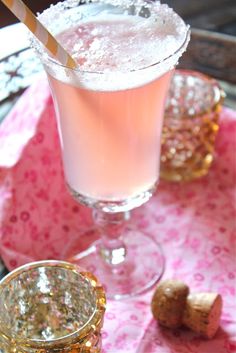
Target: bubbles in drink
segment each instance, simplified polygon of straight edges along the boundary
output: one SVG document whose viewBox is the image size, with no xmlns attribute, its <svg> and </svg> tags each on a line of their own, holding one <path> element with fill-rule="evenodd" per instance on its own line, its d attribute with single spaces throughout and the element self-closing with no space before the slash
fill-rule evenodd
<svg viewBox="0 0 236 353">
<path fill-rule="evenodd" d="M 173 10 L 157 1 L 129 0 L 85 0 L 82 5 L 78 6 L 79 1 L 67 0 L 45 10 L 39 17 L 40 21 L 56 36 L 62 44 L 78 63 L 78 70 L 72 72 L 68 69 L 59 65 L 56 67 L 49 56 L 33 37 L 32 44 L 40 55 L 48 73 L 63 82 L 74 86 L 87 88 L 91 90 L 108 91 L 114 91 L 135 88 L 151 82 L 174 68 L 182 54 L 186 49 L 189 39 L 189 28 L 184 22 Z"/>
<path fill-rule="evenodd" d="M 63 32 L 58 35 L 58 39 L 77 61 L 81 70 L 101 72 L 117 70 L 127 72 L 141 69 L 162 61 L 178 50 L 183 43 L 183 31 L 186 31 L 186 26 L 180 17 L 174 15 L 174 21 L 168 12 L 172 12 L 172 10 L 163 5 L 163 10 L 160 6 L 160 13 L 147 19 L 139 16 L 119 15 L 111 14 L 107 15 L 102 14 L 88 19 L 82 20 L 77 26 Z"/>
</svg>

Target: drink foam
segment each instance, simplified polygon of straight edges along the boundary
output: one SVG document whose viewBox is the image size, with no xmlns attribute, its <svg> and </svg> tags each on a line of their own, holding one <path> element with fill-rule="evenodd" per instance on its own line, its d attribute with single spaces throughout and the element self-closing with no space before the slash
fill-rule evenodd
<svg viewBox="0 0 236 353">
<path fill-rule="evenodd" d="M 60 80 L 75 85 L 84 86 L 89 89 L 110 90 L 126 89 L 147 83 L 162 75 L 169 70 L 173 69 L 186 47 L 189 39 L 188 27 L 184 22 L 171 8 L 158 2 L 148 2 L 141 0 L 101 0 L 75 7 L 78 1 L 68 0 L 43 11 L 39 18 L 52 33 L 57 36 L 59 41 L 78 63 L 78 70 L 72 71 L 51 63 L 48 56 L 43 53 L 42 57 L 48 72 Z"/>
</svg>

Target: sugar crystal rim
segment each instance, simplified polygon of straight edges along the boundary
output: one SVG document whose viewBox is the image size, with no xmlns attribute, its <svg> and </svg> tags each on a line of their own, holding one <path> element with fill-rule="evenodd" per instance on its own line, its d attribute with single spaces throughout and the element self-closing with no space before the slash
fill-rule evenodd
<svg viewBox="0 0 236 353">
<path fill-rule="evenodd" d="M 176 62 L 179 59 L 186 49 L 190 38 L 190 26 L 184 23 L 180 16 L 177 15 L 168 5 L 162 4 L 158 1 L 153 2 L 149 0 L 95 0 L 89 1 L 87 0 L 81 4 L 79 0 L 67 0 L 57 3 L 56 5 L 52 5 L 47 9 L 38 15 L 39 20 L 43 19 L 43 24 L 48 14 L 50 17 L 50 11 L 55 10 L 57 12 L 56 16 L 60 16 L 60 11 L 64 6 L 64 10 L 68 10 L 70 6 L 78 6 L 93 3 L 98 4 L 96 3 L 108 4 L 122 7 L 127 9 L 134 5 L 140 9 L 144 7 L 148 9 L 155 9 L 157 15 L 158 13 L 157 9 L 163 7 L 163 11 L 166 10 L 170 11 L 169 16 L 177 17 L 182 20 L 185 26 L 185 36 L 183 36 L 183 41 L 174 52 L 158 61 L 154 62 L 149 65 L 131 70 L 123 71 L 119 69 L 112 71 L 105 71 L 87 70 L 79 67 L 74 69 L 72 69 L 67 66 L 62 64 L 54 58 L 48 54 L 46 52 L 42 45 L 39 43 L 38 39 L 31 35 L 30 34 L 30 39 L 31 45 L 36 51 L 39 56 L 46 65 L 52 64 L 65 69 L 71 72 L 79 73 L 84 74 L 90 74 L 105 75 L 109 76 L 115 75 L 119 73 L 124 74 L 130 74 L 142 72 L 146 70 L 154 68 L 167 62 L 172 58 L 177 57 Z M 167 63 L 167 68 L 163 71 L 167 72 L 171 69 L 169 65 L 174 66 Z"/>
</svg>

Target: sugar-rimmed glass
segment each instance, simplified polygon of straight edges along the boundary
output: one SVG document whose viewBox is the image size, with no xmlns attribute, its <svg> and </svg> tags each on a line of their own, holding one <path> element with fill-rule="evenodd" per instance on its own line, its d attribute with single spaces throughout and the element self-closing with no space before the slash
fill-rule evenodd
<svg viewBox="0 0 236 353">
<path fill-rule="evenodd" d="M 25 265 L 13 271 L 0 281 L 0 351 L 6 353 L 17 351 L 30 353 L 43 352 L 71 351 L 74 349 L 78 352 L 99 353 L 101 349 L 101 329 L 103 322 L 106 301 L 104 289 L 99 282 L 91 273 L 87 272 L 75 265 L 61 261 L 41 261 Z"/>
<path fill-rule="evenodd" d="M 119 69 L 115 70 L 86 67 L 73 70 L 61 65 L 46 54 L 34 38 L 33 43 L 43 63 L 48 76 L 56 109 L 58 126 L 61 143 L 66 181 L 69 189 L 75 199 L 93 209 L 94 220 L 101 238 L 92 247 L 80 254 L 75 253 L 79 242 L 68 244 L 65 249 L 65 257 L 89 269 L 93 268 L 105 286 L 108 297 L 118 299 L 139 294 L 151 288 L 160 278 L 164 269 L 164 259 L 159 244 L 141 231 L 127 226 L 130 215 L 129 211 L 147 202 L 153 194 L 159 179 L 160 147 L 164 102 L 173 70 L 189 41 L 189 28 L 167 6 L 161 7 L 160 2 L 140 1 L 127 1 L 102 0 L 98 1 L 84 1 L 82 5 L 80 1 L 68 1 L 46 10 L 39 19 L 55 34 L 66 28 L 71 20 L 73 25 L 90 20 L 101 14 L 120 16 L 141 22 L 141 27 L 136 25 L 136 34 L 144 31 L 143 42 L 150 33 L 143 26 L 149 18 L 152 24 L 159 21 L 163 27 L 172 23 L 164 37 L 179 36 L 178 45 L 172 48 L 170 44 L 162 48 L 163 56 L 148 64 L 143 63 L 126 70 Z M 180 28 L 173 30 L 173 24 L 176 20 L 181 22 Z M 96 38 L 94 38 L 95 53 L 99 50 Z M 92 32 L 98 29 L 93 27 L 87 31 Z M 158 17 L 163 8 L 163 18 Z M 117 20 L 117 28 L 122 28 Z M 72 21 L 72 12 L 76 13 Z M 123 54 L 118 53 L 115 59 Z M 66 21 L 66 13 L 70 14 Z M 107 59 L 109 63 L 114 57 Z M 78 62 L 83 64 L 84 58 Z M 85 30 L 81 26 L 81 33 Z M 125 40 L 129 40 L 126 35 Z"/>
</svg>

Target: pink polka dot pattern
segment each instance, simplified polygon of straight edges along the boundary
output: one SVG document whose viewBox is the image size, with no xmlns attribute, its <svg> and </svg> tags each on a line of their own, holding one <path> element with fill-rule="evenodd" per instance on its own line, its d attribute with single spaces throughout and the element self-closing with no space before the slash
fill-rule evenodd
<svg viewBox="0 0 236 353">
<path fill-rule="evenodd" d="M 132 222 L 161 242 L 166 256 L 166 265 L 165 278 L 179 278 L 188 283 L 194 291 L 216 291 L 223 295 L 224 304 L 221 327 L 214 339 L 207 341 L 188 331 L 172 331 L 160 328 L 152 318 L 150 307 L 152 293 L 128 301 L 118 302 L 108 302 L 103 335 L 103 353 L 110 353 L 190 353 L 231 353 L 236 352 L 236 263 L 235 259 L 236 249 L 235 208 L 236 186 L 236 162 L 235 158 L 236 142 L 236 112 L 224 108 L 221 118 L 220 132 L 218 136 L 215 162 L 207 177 L 187 184 L 172 184 L 161 182 L 156 193 L 150 202 L 133 212 Z M 8 268 L 12 269 L 29 261 L 52 258 L 63 259 L 63 251 L 68 242 L 86 231 L 88 235 L 86 242 L 81 238 L 81 248 L 86 246 L 93 233 L 90 229 L 92 223 L 90 210 L 77 204 L 70 196 L 65 186 L 58 139 L 55 122 L 53 105 L 46 80 L 43 76 L 39 81 L 27 90 L 0 127 L 0 254 Z"/>
</svg>

